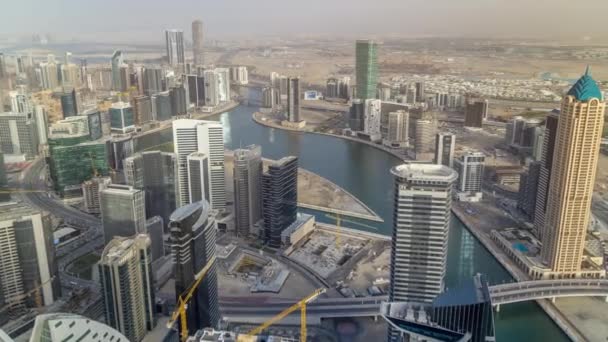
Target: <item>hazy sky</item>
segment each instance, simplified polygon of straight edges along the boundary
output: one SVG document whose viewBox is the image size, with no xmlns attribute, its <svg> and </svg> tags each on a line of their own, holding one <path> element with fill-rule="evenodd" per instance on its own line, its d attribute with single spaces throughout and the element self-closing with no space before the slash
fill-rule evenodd
<svg viewBox="0 0 608 342">
<path fill-rule="evenodd" d="M 225 36 L 314 34 L 343 35 L 381 35 L 395 34 L 408 36 L 449 35 L 516 37 L 575 38 L 590 36 L 595 39 L 608 37 L 608 0 L 2 0 L 3 15 L 0 21 L 0 36 L 52 32 L 64 38 L 88 36 L 103 39 L 136 36 L 148 41 L 152 40 L 165 28 L 180 28 L 189 33 L 191 20 L 198 18 L 204 21 L 207 36 L 221 38 Z"/>
</svg>

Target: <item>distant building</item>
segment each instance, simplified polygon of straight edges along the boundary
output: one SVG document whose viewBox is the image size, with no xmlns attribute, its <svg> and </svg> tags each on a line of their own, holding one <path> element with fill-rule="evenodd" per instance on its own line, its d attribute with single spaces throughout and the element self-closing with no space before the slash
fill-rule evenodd
<svg viewBox="0 0 608 342">
<path fill-rule="evenodd" d="M 177 156 L 171 153 L 156 151 L 145 151 L 124 159 L 125 183 L 137 189 L 145 190 L 145 203 L 146 217 L 160 216 L 167 223 L 171 213 L 176 209 L 177 205 L 178 185 L 177 178 L 178 174 L 177 167 Z"/>
<path fill-rule="evenodd" d="M 86 117 L 87 119 L 89 130 L 90 139 L 95 140 L 99 139 L 104 135 L 103 132 L 101 120 L 101 114 L 99 110 L 95 109 L 90 109 L 84 111 L 81 115 Z"/>
<path fill-rule="evenodd" d="M 538 187 L 536 196 L 534 216 L 534 228 L 539 239 L 542 239 L 544 235 L 544 224 L 547 205 L 547 201 L 553 161 L 553 157 L 557 132 L 559 116 L 555 113 L 553 113 L 546 117 L 543 137 L 542 150 L 540 158 L 540 172 L 538 178 Z"/>
<path fill-rule="evenodd" d="M 287 117 L 288 121 L 293 122 L 297 122 L 301 121 L 300 116 L 300 100 L 301 94 L 300 83 L 300 79 L 297 77 L 289 77 L 287 85 Z"/>
<path fill-rule="evenodd" d="M 212 196 L 211 192 L 212 192 L 210 180 L 211 176 L 209 157 L 205 154 L 201 152 L 194 152 L 187 156 L 188 190 L 187 188 L 188 203 L 198 202 L 202 200 L 210 201 Z"/>
<path fill-rule="evenodd" d="M 377 141 L 381 140 L 380 122 L 381 120 L 381 100 L 369 99 L 365 101 L 364 131 L 363 132 L 369 136 L 370 141 Z"/>
<path fill-rule="evenodd" d="M 69 313 L 49 313 L 36 316 L 34 325 L 30 339 L 33 342 L 49 342 L 78 341 L 87 341 L 87 337 L 94 336 L 100 337 L 104 336 L 104 341 L 129 341 L 126 336 L 122 334 L 117 330 L 107 325 L 91 319 L 92 318 Z"/>
<path fill-rule="evenodd" d="M 39 143 L 38 138 L 38 133 L 35 120 L 31 119 L 29 114 L 25 113 L 16 113 L 6 112 L 0 114 L 0 152 L 9 155 L 25 155 L 26 159 L 33 159 L 37 156 Z"/>
<path fill-rule="evenodd" d="M 395 189 L 393 210 L 394 214 L 392 245 L 390 265 L 390 273 L 389 302 L 409 302 L 432 303 L 444 288 L 444 279 L 446 272 L 447 244 L 450 222 L 453 185 L 457 178 L 455 171 L 443 165 L 423 164 L 402 164 L 390 170 L 395 179 Z M 389 335 L 392 342 L 400 332 L 389 326 Z"/>
<path fill-rule="evenodd" d="M 169 90 L 171 107 L 171 112 L 173 116 L 179 115 L 183 115 L 187 114 L 187 104 L 188 100 L 186 95 L 186 91 L 184 87 L 180 85 L 180 86 L 173 87 Z"/>
<path fill-rule="evenodd" d="M 353 99 L 350 109 L 349 114 L 349 128 L 353 131 L 357 132 L 361 132 L 364 130 L 365 116 L 365 101 L 358 99 Z"/>
<path fill-rule="evenodd" d="M 395 111 L 388 114 L 388 131 L 385 140 L 384 144 L 391 147 L 407 147 L 409 143 L 409 112 L 398 110 L 400 111 Z"/>
<path fill-rule="evenodd" d="M 112 138 L 107 141 L 108 149 L 108 153 L 107 158 L 110 162 L 109 166 L 113 169 L 113 173 L 120 172 L 124 171 L 124 160 L 134 154 L 135 147 L 132 135 L 113 135 Z"/>
<path fill-rule="evenodd" d="M 111 124 L 111 128 L 112 132 L 124 134 L 135 130 L 135 120 L 134 116 L 133 109 L 129 103 L 123 102 L 117 102 L 113 103 L 109 110 Z"/>
<path fill-rule="evenodd" d="M 350 83 L 350 77 L 346 77 L 338 78 L 333 77 L 326 80 L 326 85 L 325 98 L 334 98 L 349 99 L 350 95 L 349 93 Z"/>
<path fill-rule="evenodd" d="M 262 240 L 272 248 L 279 248 L 281 245 L 281 233 L 295 221 L 297 216 L 297 185 L 298 163 L 297 157 L 289 156 L 291 157 L 285 157 L 268 165 L 262 176 L 262 214 L 264 225 Z"/>
<path fill-rule="evenodd" d="M 263 89 L 262 94 L 262 106 L 268 108 L 276 108 L 274 107 L 280 104 L 280 99 L 278 90 L 274 88 L 270 87 L 267 87 Z"/>
<path fill-rule="evenodd" d="M 152 96 L 152 99 L 155 103 L 155 120 L 160 121 L 164 121 L 172 119 L 173 115 L 171 105 L 171 99 L 169 91 L 158 93 Z"/>
<path fill-rule="evenodd" d="M 6 167 L 4 161 L 4 156 L 0 151 L 0 189 L 2 189 L 6 188 L 8 184 L 7 173 Z M 4 202 L 9 201 L 11 200 L 11 196 L 10 193 L 4 192 L 0 192 L 0 202 Z"/>
<path fill-rule="evenodd" d="M 171 249 L 173 258 L 176 296 L 185 292 L 193 286 L 197 274 L 203 270 L 207 264 L 211 263 L 208 272 L 199 285 L 187 307 L 187 325 L 190 332 L 207 327 L 217 328 L 221 319 L 219 308 L 216 255 L 216 237 L 217 225 L 210 206 L 206 201 L 199 201 L 179 208 L 171 215 L 169 224 Z"/>
<path fill-rule="evenodd" d="M 160 67 L 146 67 L 144 71 L 144 78 L 143 82 L 144 86 L 144 94 L 150 96 L 163 91 L 164 89 L 162 85 L 164 76 L 163 71 Z"/>
<path fill-rule="evenodd" d="M 147 219 L 145 225 L 147 234 L 150 238 L 151 242 L 151 256 L 153 262 L 157 260 L 165 255 L 164 244 L 165 222 L 162 217 L 158 216 L 154 216 Z"/>
<path fill-rule="evenodd" d="M 112 90 L 117 91 L 123 91 L 123 85 L 122 80 L 121 73 L 120 69 L 123 67 L 124 63 L 123 55 L 120 50 L 116 50 L 113 54 L 111 60 L 112 84 Z"/>
<path fill-rule="evenodd" d="M 203 24 L 201 20 L 196 20 L 192 22 L 192 31 L 193 53 L 193 61 L 195 65 L 204 65 L 203 41 L 204 41 L 203 37 Z"/>
<path fill-rule="evenodd" d="M 234 66 L 229 69 L 231 70 L 230 71 L 231 81 L 236 84 L 240 85 L 244 85 L 248 84 L 248 72 L 247 67 L 243 66 Z"/>
<path fill-rule="evenodd" d="M 62 93 L 60 96 L 61 107 L 62 107 L 63 118 L 65 118 L 73 116 L 78 115 L 78 107 L 77 94 L 75 89 Z"/>
<path fill-rule="evenodd" d="M 105 320 L 108 324 L 125 335 L 129 341 L 138 342 L 143 340 L 148 331 L 152 330 L 156 324 L 155 317 L 155 298 L 152 271 L 151 241 L 148 235 L 140 234 L 133 237 L 117 237 L 108 242 L 103 251 L 99 263 L 99 271 L 102 297 L 104 306 Z"/>
<path fill-rule="evenodd" d="M 213 121 L 193 120 L 185 119 L 173 121 L 173 133 L 174 149 L 178 159 L 179 187 L 180 198 L 178 202 L 178 206 L 190 203 L 189 195 L 188 172 L 188 167 L 187 160 L 188 156 L 194 152 L 200 152 L 205 154 L 209 158 L 210 180 L 210 202 L 213 208 L 217 210 L 225 209 L 226 203 L 225 176 L 224 171 L 224 151 L 223 128 L 220 123 Z"/>
<path fill-rule="evenodd" d="M 135 125 L 142 125 L 149 122 L 153 120 L 152 111 L 152 104 L 150 96 L 137 96 L 133 98 L 134 119 Z"/>
<path fill-rule="evenodd" d="M 432 152 L 437 128 L 437 123 L 434 119 L 428 118 L 424 118 L 415 120 L 415 139 L 414 146 L 417 159 L 422 154 Z"/>
<path fill-rule="evenodd" d="M 534 222 L 534 214 L 536 205 L 538 185 L 541 168 L 541 162 L 531 162 L 528 166 L 528 170 L 521 174 L 517 206 L 526 216 L 530 222 Z"/>
<path fill-rule="evenodd" d="M 472 201 L 476 202 L 481 200 L 482 196 L 482 188 L 485 159 L 485 155 L 480 152 L 467 152 L 454 162 L 454 168 L 458 173 L 458 181 L 456 185 L 456 192 L 457 198 L 461 201 Z"/>
<path fill-rule="evenodd" d="M 34 107 L 34 119 L 37 130 L 38 135 L 39 145 L 46 145 L 48 142 L 48 116 L 46 111 L 43 106 L 38 105 Z M 1 106 L 1 99 L 0 104 Z"/>
<path fill-rule="evenodd" d="M 165 31 L 166 45 L 166 51 L 169 65 L 174 67 L 180 65 L 184 65 L 185 59 L 183 31 L 174 29 Z"/>
<path fill-rule="evenodd" d="M 374 99 L 376 95 L 377 78 L 378 74 L 377 57 L 377 44 L 371 40 L 356 40 L 356 67 L 357 97 L 363 100 L 370 99 Z"/>
<path fill-rule="evenodd" d="M 434 163 L 440 165 L 444 165 L 448 167 L 453 168 L 454 157 L 455 149 L 455 134 L 442 132 L 436 134 L 435 145 L 435 154 Z"/>
<path fill-rule="evenodd" d="M 415 83 L 416 95 L 416 102 L 420 103 L 425 102 L 425 83 L 423 82 L 417 82 Z"/>
<path fill-rule="evenodd" d="M 247 237 L 251 234 L 253 226 L 262 219 L 262 204 L 261 187 L 263 168 L 261 147 L 256 145 L 252 145 L 245 148 L 234 150 L 234 205 L 235 221 L 237 234 L 243 237 Z"/>
<path fill-rule="evenodd" d="M 0 298 L 0 304 L 3 309 L 0 313 L 0 321 L 6 322 L 7 316 L 19 314 L 26 308 L 41 308 L 52 304 L 61 294 L 61 289 L 57 262 L 55 255 L 51 217 L 48 213 L 40 212 L 20 203 L 8 202 L 0 204 L 0 261 L 0 266 L 0 284 L 2 291 Z"/>
<path fill-rule="evenodd" d="M 145 195 L 144 191 L 126 185 L 110 184 L 104 189 L 100 191 L 100 209 L 105 243 L 109 242 L 116 237 L 129 237 L 137 234 L 141 234 L 145 233 L 145 223 L 146 219 L 145 212 Z"/>
<path fill-rule="evenodd" d="M 483 125 L 483 121 L 487 118 L 488 110 L 489 105 L 487 99 L 482 101 L 476 101 L 472 102 L 466 101 L 465 108 L 465 117 L 464 126 L 467 127 L 481 128 Z"/>
<path fill-rule="evenodd" d="M 110 177 L 95 177 L 82 183 L 82 188 L 84 205 L 84 209 L 87 213 L 94 214 L 100 214 L 100 191 L 106 188 L 111 182 Z"/>
<path fill-rule="evenodd" d="M 606 105 L 602 91 L 587 69 L 585 73 L 568 92 L 563 99 L 558 123 L 549 188 L 543 234 L 541 253 L 542 260 L 552 271 L 550 277 L 567 278 L 594 277 L 602 276 L 598 271 L 585 276 L 582 266 L 587 229 L 589 223 L 592 200 Z"/>
</svg>

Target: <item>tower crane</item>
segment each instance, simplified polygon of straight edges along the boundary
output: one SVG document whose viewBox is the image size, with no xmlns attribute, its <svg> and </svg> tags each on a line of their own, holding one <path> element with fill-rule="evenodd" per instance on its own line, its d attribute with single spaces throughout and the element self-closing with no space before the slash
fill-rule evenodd
<svg viewBox="0 0 608 342">
<path fill-rule="evenodd" d="M 213 265 L 215 261 L 216 257 L 214 255 L 195 277 L 195 281 L 190 287 L 190 288 L 183 293 L 179 295 L 177 305 L 170 319 L 167 324 L 167 328 L 172 328 L 178 318 L 179 318 L 180 322 L 180 341 L 185 342 L 188 338 L 189 334 L 187 324 L 187 312 L 186 312 L 188 303 L 191 299 L 201 282 L 205 277 L 210 269 Z"/>
<path fill-rule="evenodd" d="M 317 298 L 322 294 L 326 292 L 326 288 L 320 288 L 301 300 L 270 319 L 259 326 L 253 329 L 248 332 L 242 338 L 238 338 L 240 342 L 244 342 L 246 337 L 258 335 L 270 326 L 281 320 L 299 308 L 301 312 L 300 321 L 300 341 L 305 342 L 307 337 L 306 320 L 306 308 L 307 304 L 313 301 Z"/>
<path fill-rule="evenodd" d="M 0 307 L 0 312 L 5 312 L 3 311 L 9 310 L 16 304 L 23 299 L 27 298 L 33 294 L 36 294 L 35 302 L 37 307 L 41 307 L 43 305 L 40 296 L 40 289 L 55 279 L 55 276 L 51 276 L 50 278 L 38 285 L 34 288 L 24 293 L 7 299 L 9 303 L 1 308 Z"/>
</svg>

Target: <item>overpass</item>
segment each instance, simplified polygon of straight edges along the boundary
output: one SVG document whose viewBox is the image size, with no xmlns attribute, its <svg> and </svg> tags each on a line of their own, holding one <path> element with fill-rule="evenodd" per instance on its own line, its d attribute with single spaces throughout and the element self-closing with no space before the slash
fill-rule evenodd
<svg viewBox="0 0 608 342">
<path fill-rule="evenodd" d="M 492 303 L 498 310 L 501 305 L 533 300 L 537 300 L 550 298 L 586 296 L 608 297 L 608 279 L 564 279 L 562 280 L 543 280 L 495 285 L 489 287 Z M 307 316 L 312 324 L 320 323 L 322 318 L 350 317 L 375 317 L 379 315 L 381 303 L 388 301 L 388 296 L 379 296 L 375 297 L 351 298 L 320 298 L 307 305 Z M 277 314 L 294 303 L 298 299 L 282 299 L 238 297 L 220 297 L 220 303 L 224 317 L 229 321 L 249 323 L 261 323 Z M 296 324 L 299 317 L 299 311 L 291 314 L 287 319 L 286 324 L 292 321 Z"/>
</svg>

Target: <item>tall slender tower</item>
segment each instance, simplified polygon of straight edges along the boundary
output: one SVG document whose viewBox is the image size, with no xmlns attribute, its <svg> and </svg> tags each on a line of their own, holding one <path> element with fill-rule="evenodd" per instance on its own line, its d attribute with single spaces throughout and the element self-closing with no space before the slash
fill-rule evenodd
<svg viewBox="0 0 608 342">
<path fill-rule="evenodd" d="M 262 217 L 261 180 L 263 169 L 261 147 L 256 145 L 252 145 L 242 149 L 234 150 L 234 199 L 236 231 L 241 236 L 246 237 L 250 235 L 252 226 L 258 222 Z"/>
<path fill-rule="evenodd" d="M 287 83 L 288 106 L 287 111 L 287 117 L 289 121 L 294 122 L 300 122 L 300 81 L 299 77 L 289 77 Z"/>
<path fill-rule="evenodd" d="M 590 217 L 590 210 L 604 120 L 605 102 L 601 91 L 587 69 L 585 73 L 568 92 L 562 101 L 561 111 L 558 124 L 548 196 L 543 235 L 541 255 L 543 262 L 547 264 L 552 271 L 563 277 L 578 276 L 580 272 L 587 228 Z"/>
<path fill-rule="evenodd" d="M 192 30 L 193 52 L 193 59 L 195 65 L 204 65 L 203 48 L 203 24 L 201 20 L 196 20 L 192 22 Z"/>
<path fill-rule="evenodd" d="M 377 61 L 377 44 L 372 40 L 356 40 L 356 70 L 357 98 L 364 99 L 372 99 L 376 98 L 377 76 L 378 72 Z"/>
<path fill-rule="evenodd" d="M 111 60 L 111 69 L 112 89 L 119 92 L 122 88 L 122 81 L 120 73 L 120 69 L 124 63 L 122 52 L 120 50 L 116 50 L 113 54 Z"/>
<path fill-rule="evenodd" d="M 105 247 L 99 262 L 99 271 L 106 322 L 111 326 L 127 336 L 129 340 L 135 342 L 143 340 L 147 332 L 152 330 L 155 324 L 154 311 L 154 291 L 152 271 L 151 241 L 148 235 L 140 234 L 130 238 L 120 237 L 112 239 Z"/>
<path fill-rule="evenodd" d="M 393 217 L 393 224 L 389 297 L 389 302 L 409 302 L 431 303 L 443 290 L 446 267 L 452 193 L 453 185 L 458 176 L 455 171 L 445 165 L 423 164 L 403 164 L 390 169 L 395 179 Z M 396 330 L 389 327 L 389 341 L 400 341 Z"/>
<path fill-rule="evenodd" d="M 174 29 L 165 31 L 166 45 L 166 49 L 169 66 L 170 64 L 172 66 L 183 65 L 185 62 L 183 32 L 184 31 Z"/>
<path fill-rule="evenodd" d="M 173 121 L 173 131 L 174 151 L 178 159 L 178 180 L 179 196 L 178 207 L 190 203 L 188 173 L 188 156 L 194 152 L 200 152 L 207 156 L 209 168 L 210 202 L 213 209 L 224 209 L 226 204 L 226 197 L 224 167 L 224 155 L 223 128 L 220 123 L 213 121 L 209 121 L 185 119 Z"/>
</svg>

